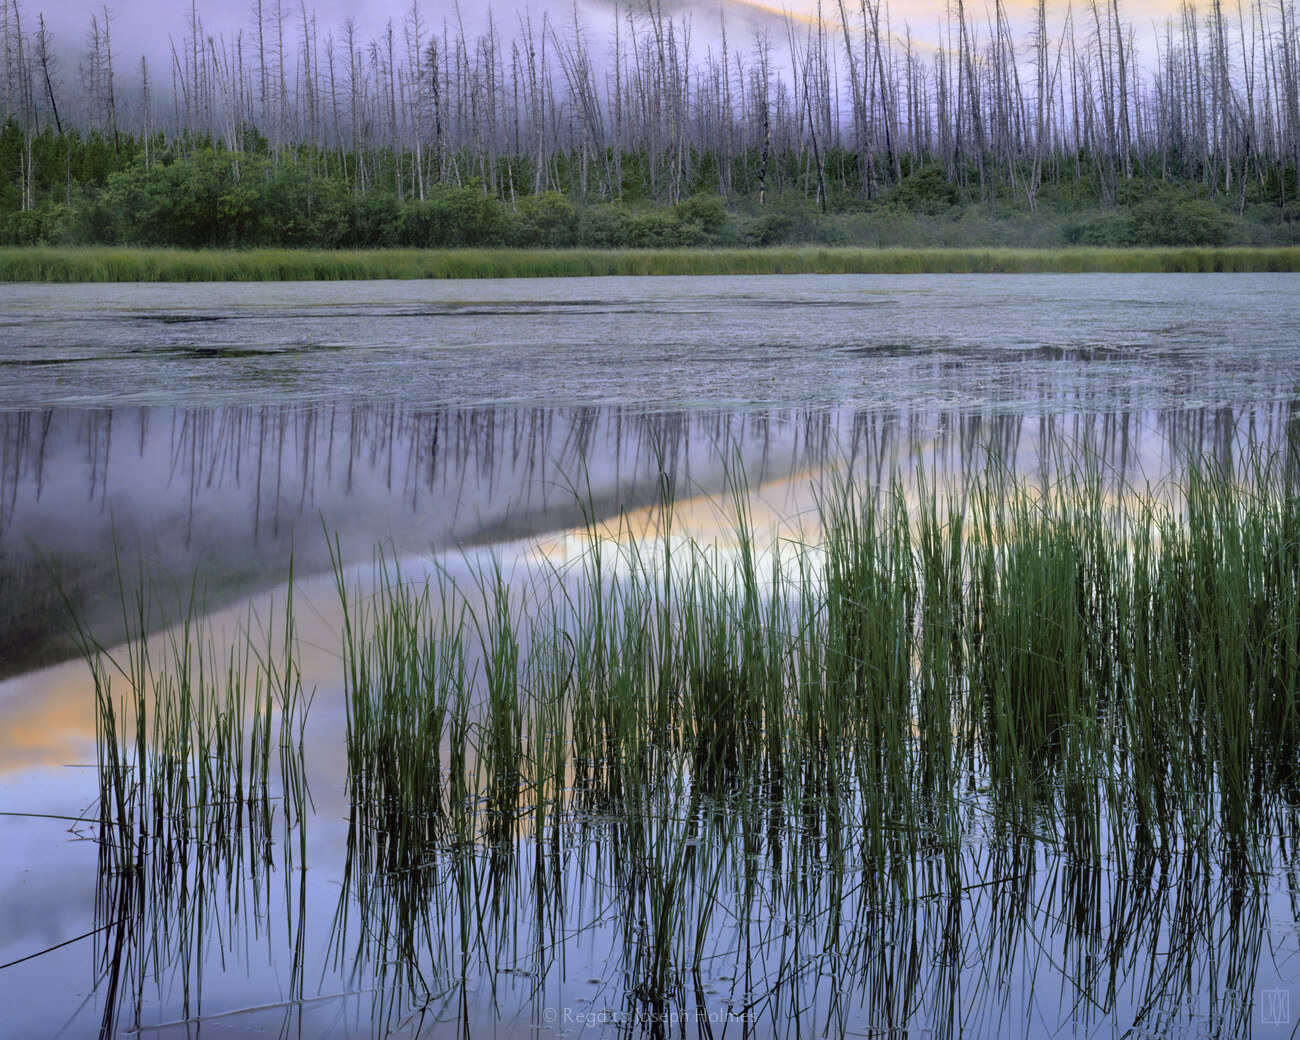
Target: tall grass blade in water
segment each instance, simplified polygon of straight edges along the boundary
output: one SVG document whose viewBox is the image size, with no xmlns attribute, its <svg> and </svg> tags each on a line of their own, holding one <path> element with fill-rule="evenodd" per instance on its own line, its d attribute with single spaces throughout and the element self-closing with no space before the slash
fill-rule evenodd
<svg viewBox="0 0 1300 1040">
<path fill-rule="evenodd" d="M 213 634 L 204 630 L 197 588 L 184 592 L 142 577 L 130 602 L 123 600 L 128 639 L 117 655 L 87 643 L 95 691 L 100 777 L 100 821 L 104 844 L 115 852 L 115 869 L 130 873 L 145 853 L 170 852 L 192 839 L 213 850 L 230 847 L 247 819 L 266 831 L 270 816 L 271 771 L 279 764 L 280 790 L 293 818 L 302 819 L 306 794 L 301 778 L 302 732 L 307 705 L 296 664 L 292 590 L 286 596 L 281 634 L 271 619 L 262 637 L 253 632 L 251 613 L 245 633 L 222 652 Z M 125 697 L 114 693 L 114 680 L 126 689 Z"/>
<path fill-rule="evenodd" d="M 141 990 L 150 977 L 171 1000 L 179 993 L 185 1018 L 202 1015 L 202 968 L 215 932 L 226 944 L 266 928 L 239 893 L 250 887 L 253 906 L 273 904 L 268 887 L 274 868 L 285 870 L 288 920 L 302 919 L 302 893 L 287 885 L 295 848 L 302 862 L 308 793 L 305 785 L 303 730 L 309 701 L 302 688 L 294 623 L 292 580 L 282 610 L 261 627 L 250 612 L 240 633 L 224 649 L 203 615 L 196 585 L 185 591 L 142 574 L 131 597 L 122 593 L 127 642 L 116 652 L 101 646 L 84 629 L 81 634 L 94 682 L 99 789 L 100 888 L 96 908 L 102 972 L 106 979 L 103 1035 L 113 1035 L 129 993 L 138 1005 Z M 291 935 L 290 993 L 301 993 L 302 934 Z M 282 811 L 283 833 L 278 843 L 272 829 L 277 806 Z M 283 850 L 278 864 L 272 850 L 277 843 Z"/>
</svg>

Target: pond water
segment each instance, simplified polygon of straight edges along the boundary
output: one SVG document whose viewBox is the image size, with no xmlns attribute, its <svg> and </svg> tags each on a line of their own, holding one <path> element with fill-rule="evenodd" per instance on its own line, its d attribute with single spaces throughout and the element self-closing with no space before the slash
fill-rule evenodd
<svg viewBox="0 0 1300 1040">
<path fill-rule="evenodd" d="M 1232 468 L 1251 445 L 1293 461 L 1300 448 L 1300 301 L 1292 275 L 671 278 L 253 285 L 4 286 L 0 338 L 0 1030 L 14 1037 L 279 1033 L 304 1036 L 970 1035 L 1291 1036 L 1300 1010 L 1300 897 L 1286 821 L 1260 834 L 1262 878 L 1250 885 L 1188 860 L 1078 862 L 1042 831 L 1010 839 L 974 793 L 948 852 L 910 855 L 884 891 L 859 846 L 832 842 L 825 813 L 791 830 L 764 822 L 773 807 L 700 796 L 686 767 L 635 827 L 608 806 L 569 800 L 550 830 L 454 847 L 441 839 L 385 868 L 388 837 L 360 832 L 351 809 L 339 574 L 368 582 L 377 545 L 410 576 L 439 575 L 476 595 L 494 567 L 521 598 L 580 554 L 589 522 L 635 536 L 653 527 L 666 495 L 675 500 L 675 535 L 734 549 L 738 500 L 753 530 L 814 543 L 828 480 L 880 487 L 988 466 L 990 450 L 1014 471 L 1038 478 L 1068 443 L 1140 495 L 1202 452 Z M 218 659 L 280 616 L 292 567 L 305 718 L 303 767 L 310 798 L 300 819 L 276 801 L 269 835 L 199 840 L 171 873 L 124 875 L 105 866 L 98 834 L 95 694 L 68 609 L 120 660 L 137 590 L 163 590 L 141 609 L 147 623 L 177 618 L 192 590 Z M 664 862 L 659 881 L 626 868 L 638 856 Z M 662 944 L 655 933 L 669 902 L 683 908 Z"/>
</svg>

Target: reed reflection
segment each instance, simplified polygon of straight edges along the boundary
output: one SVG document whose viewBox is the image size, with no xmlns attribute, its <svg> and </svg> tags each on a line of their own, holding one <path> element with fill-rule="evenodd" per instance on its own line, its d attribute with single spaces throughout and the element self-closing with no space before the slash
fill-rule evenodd
<svg viewBox="0 0 1300 1040">
<path fill-rule="evenodd" d="M 337 533 L 348 559 L 363 559 L 380 538 L 412 550 L 482 544 L 557 530 L 580 522 L 585 508 L 607 517 L 657 500 L 661 472 L 684 494 L 722 490 L 728 465 L 740 461 L 752 486 L 847 460 L 879 484 L 896 464 L 906 471 L 920 458 L 941 469 L 964 471 L 992 452 L 1014 468 L 1043 466 L 1045 445 L 1067 437 L 1096 455 L 1123 482 L 1159 481 L 1180 460 L 1206 452 L 1228 467 L 1245 441 L 1287 451 L 1294 464 L 1300 442 L 1295 400 L 1242 408 L 1015 414 L 952 412 L 779 410 L 755 413 L 663 413 L 614 406 L 415 410 L 396 405 L 345 405 L 191 409 L 57 410 L 0 413 L 0 575 L 9 594 L 0 621 L 0 676 L 72 655 L 61 596 L 49 578 L 51 569 L 76 610 L 101 626 L 115 621 L 119 572 L 129 581 L 146 559 L 185 579 L 199 573 L 215 606 L 284 580 L 291 546 L 302 575 L 329 568 L 320 527 Z"/>
<path fill-rule="evenodd" d="M 847 452 L 833 417 L 815 414 L 751 425 L 756 464 L 739 459 L 725 417 L 685 417 L 674 462 L 657 447 L 643 466 L 655 504 L 611 515 L 578 499 L 586 524 L 565 536 L 565 551 L 377 556 L 367 570 L 328 542 L 337 612 L 311 607 L 336 683 L 314 698 L 306 687 L 292 599 L 259 628 L 251 610 L 231 649 L 207 640 L 204 615 L 182 594 L 168 630 L 146 641 L 150 610 L 142 597 L 126 615 L 125 710 L 94 653 L 101 840 L 100 989 L 105 1029 L 212 1016 L 217 949 L 201 937 L 274 950 L 277 1015 L 319 1004 L 349 1018 L 351 1033 L 522 1031 L 563 1021 L 626 1037 L 660 1037 L 717 1027 L 753 1036 L 925 1029 L 948 1037 L 1090 1030 L 1246 1029 L 1257 1009 L 1256 987 L 1284 979 L 1295 933 L 1269 948 L 1263 940 L 1296 902 L 1292 849 L 1297 830 L 1300 519 L 1289 460 L 1258 441 L 1291 428 L 1282 410 L 1274 418 L 1233 415 L 1152 437 L 1134 420 L 1072 422 L 851 416 Z M 754 525 L 749 466 L 767 475 L 759 491 L 812 495 L 816 540 L 770 539 Z M 306 763 L 345 747 L 314 812 L 306 807 Z M 1176 503 L 1124 486 L 1163 472 L 1179 480 Z M 682 488 L 705 486 L 718 466 L 721 505 L 691 511 Z M 605 435 L 598 418 L 572 434 L 589 457 Z M 472 460 L 460 458 L 456 481 L 495 480 Z M 325 835 L 309 860 L 317 888 L 305 879 L 307 826 Z M 291 924 L 273 936 L 256 917 L 257 906 Z M 311 703 L 333 714 L 316 730 L 304 718 Z"/>
</svg>

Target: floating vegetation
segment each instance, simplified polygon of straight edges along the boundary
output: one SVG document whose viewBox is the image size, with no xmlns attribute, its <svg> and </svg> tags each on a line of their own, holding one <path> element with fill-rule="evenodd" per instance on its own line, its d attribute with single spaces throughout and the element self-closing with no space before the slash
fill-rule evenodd
<svg viewBox="0 0 1300 1040">
<path fill-rule="evenodd" d="M 1300 268 L 1300 249 L 1292 247 L 1030 248 L 794 248 L 550 250 L 518 249 L 468 249 L 296 250 L 292 249 L 194 250 L 114 247 L 0 247 L 0 282 L 152 282 L 273 281 L 678 275 L 986 273 L 1084 273 L 1293 272 Z"/>
</svg>

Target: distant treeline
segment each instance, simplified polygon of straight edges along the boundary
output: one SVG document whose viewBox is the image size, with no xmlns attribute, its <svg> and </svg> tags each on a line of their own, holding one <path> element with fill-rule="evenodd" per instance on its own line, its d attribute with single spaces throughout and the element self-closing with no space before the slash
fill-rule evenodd
<svg viewBox="0 0 1300 1040">
<path fill-rule="evenodd" d="M 1068 166 L 1059 181 L 1042 187 L 1034 210 L 1004 181 L 984 201 L 946 178 L 941 162 L 920 159 L 897 183 L 865 199 L 858 156 L 850 152 L 827 153 L 836 177 L 825 208 L 799 176 L 798 152 L 768 158 L 769 173 L 782 168 L 784 187 L 757 201 L 756 156 L 733 158 L 729 198 L 716 194 L 716 155 L 694 155 L 695 175 L 672 206 L 643 191 L 637 154 L 624 155 L 620 163 L 627 181 L 617 202 L 580 192 L 575 155 L 554 162 L 556 188 L 539 193 L 516 191 L 503 198 L 479 180 L 431 184 L 420 197 L 404 190 L 398 174 L 403 155 L 382 151 L 341 159 L 305 146 L 289 151 L 232 151 L 219 141 L 119 133 L 116 143 L 98 133 L 45 130 L 29 139 L 12 118 L 0 131 L 0 245 L 127 245 L 192 248 L 282 247 L 319 249 L 504 247 L 625 249 L 796 245 L 897 247 L 1286 245 L 1300 243 L 1300 225 L 1277 207 L 1268 185 L 1251 185 L 1243 199 L 1143 174 L 1127 180 L 1123 197 L 1103 207 L 1088 176 L 1076 179 Z M 18 170 L 30 161 L 31 207 L 22 207 Z M 353 162 L 371 171 L 363 192 L 345 172 Z M 526 182 L 528 158 L 502 159 Z M 1269 176 L 1282 178 L 1280 163 Z"/>
<path fill-rule="evenodd" d="M 6 243 L 115 243 L 214 247 L 535 246 L 642 247 L 802 243 L 907 246 L 1285 244 L 1300 241 L 1300 36 L 1292 0 L 1245 0 L 1200 11 L 1189 1 L 1139 50 L 1150 29 L 1125 17 L 1117 0 L 1085 0 L 1052 12 L 1039 0 L 1031 30 L 1016 36 L 1002 0 L 978 12 L 955 0 L 934 39 L 917 40 L 892 28 L 886 0 L 835 0 L 819 19 L 778 18 L 748 41 L 729 40 L 727 26 L 671 17 L 653 0 L 614 10 L 599 33 L 572 19 L 514 15 L 512 34 L 489 14 L 477 36 L 459 18 L 431 20 L 416 0 L 375 39 L 363 39 L 353 22 L 324 34 L 306 5 L 253 0 L 247 32 L 213 37 L 192 2 L 165 73 L 124 60 L 108 7 L 92 15 L 76 70 L 63 67 L 43 18 L 15 0 L 2 0 L 5 122 L 0 133 L 0 236 Z"/>
</svg>

